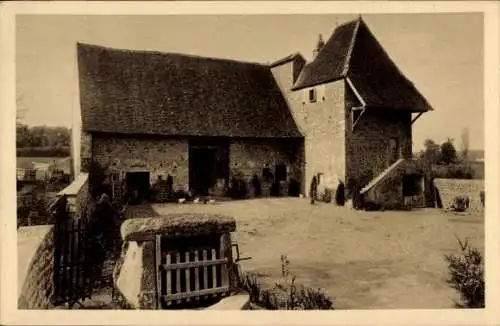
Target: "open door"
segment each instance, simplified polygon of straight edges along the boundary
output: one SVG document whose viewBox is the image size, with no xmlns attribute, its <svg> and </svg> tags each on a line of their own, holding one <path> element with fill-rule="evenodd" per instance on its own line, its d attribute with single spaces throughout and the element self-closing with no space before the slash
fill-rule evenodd
<svg viewBox="0 0 500 326">
<path fill-rule="evenodd" d="M 194 194 L 204 196 L 209 195 L 209 189 L 215 185 L 216 179 L 216 149 L 212 148 L 192 147 L 194 148 L 190 148 L 189 157 L 189 179 L 190 189 Z"/>
<path fill-rule="evenodd" d="M 150 179 L 149 172 L 128 172 L 126 175 L 126 185 L 129 192 L 132 195 L 131 204 L 139 204 L 149 199 Z"/>
</svg>

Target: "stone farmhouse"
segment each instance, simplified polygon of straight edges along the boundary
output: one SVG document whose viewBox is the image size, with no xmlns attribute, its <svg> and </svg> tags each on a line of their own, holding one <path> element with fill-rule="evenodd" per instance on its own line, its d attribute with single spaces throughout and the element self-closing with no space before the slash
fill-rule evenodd
<svg viewBox="0 0 500 326">
<path fill-rule="evenodd" d="M 422 176 L 404 164 L 412 159 L 412 125 L 417 118 L 432 108 L 411 82 L 403 75 L 360 17 L 336 28 L 330 38 L 324 42 L 320 35 L 312 62 L 308 62 L 299 54 L 293 54 L 271 64 L 252 63 L 171 53 L 122 50 L 84 44 L 77 44 L 79 79 L 80 114 L 75 122 L 79 124 L 75 131 L 76 170 L 84 169 L 92 159 L 107 167 L 114 181 L 125 181 L 145 190 L 160 177 L 172 177 L 174 188 L 201 194 L 222 195 L 231 178 L 236 175 L 250 183 L 255 175 L 262 181 L 262 195 L 269 195 L 269 183 L 279 182 L 284 194 L 291 179 L 297 181 L 306 196 L 313 176 L 320 175 L 321 183 L 334 188 L 341 181 L 347 184 L 353 180 L 362 183 L 366 194 L 393 171 L 403 171 L 391 188 L 399 202 L 410 195 L 423 199 Z M 403 195 L 405 182 L 412 193 Z"/>
</svg>

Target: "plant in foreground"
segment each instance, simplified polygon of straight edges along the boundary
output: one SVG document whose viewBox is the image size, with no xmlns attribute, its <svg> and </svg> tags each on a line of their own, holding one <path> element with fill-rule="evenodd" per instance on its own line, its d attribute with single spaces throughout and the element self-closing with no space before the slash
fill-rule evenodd
<svg viewBox="0 0 500 326">
<path fill-rule="evenodd" d="M 276 283 L 274 287 L 264 289 L 258 281 L 256 275 L 249 273 L 242 273 L 240 276 L 240 286 L 249 293 L 251 302 L 267 310 L 329 310 L 334 309 L 332 301 L 320 289 L 316 289 L 296 284 L 296 277 L 292 275 L 291 282 L 288 281 L 289 274 L 289 266 L 290 262 L 286 255 L 281 255 L 281 270 L 282 280 Z"/>
<path fill-rule="evenodd" d="M 484 263 L 482 255 L 477 248 L 471 247 L 467 239 L 464 242 L 457 238 L 461 251 L 460 255 L 445 255 L 445 259 L 448 264 L 449 277 L 447 281 L 449 285 L 460 293 L 462 303 L 456 305 L 462 308 L 485 308 L 484 297 L 485 286 L 484 277 Z"/>
</svg>

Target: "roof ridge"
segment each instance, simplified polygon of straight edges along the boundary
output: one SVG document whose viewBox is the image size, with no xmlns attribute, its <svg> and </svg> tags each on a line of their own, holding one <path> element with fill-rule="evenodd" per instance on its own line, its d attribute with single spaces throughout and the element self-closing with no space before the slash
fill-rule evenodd
<svg viewBox="0 0 500 326">
<path fill-rule="evenodd" d="M 105 50 L 118 52 L 125 53 L 148 54 L 166 55 L 170 55 L 179 56 L 197 59 L 202 59 L 216 61 L 237 63 L 258 66 L 266 68 L 270 67 L 267 64 L 258 62 L 243 61 L 234 59 L 223 58 L 219 58 L 215 57 L 190 54 L 175 52 L 167 52 L 156 50 L 135 50 L 119 48 L 112 47 L 100 45 L 92 44 L 77 42 L 77 46 L 90 47 L 97 48 Z"/>
<path fill-rule="evenodd" d="M 272 62 L 267 65 L 270 67 L 274 67 L 280 65 L 289 61 L 293 59 L 298 56 L 299 57 L 303 58 L 303 57 L 299 51 L 296 51 L 286 56 Z"/>
<path fill-rule="evenodd" d="M 362 19 L 360 15 L 359 17 L 356 21 L 356 23 L 351 40 L 347 53 L 344 64 L 344 66 L 342 74 L 344 77 L 347 76 L 348 71 L 350 66 L 350 62 L 352 55 L 353 49 L 357 38 L 358 30 L 359 32 L 359 27 L 362 21 Z"/>
</svg>

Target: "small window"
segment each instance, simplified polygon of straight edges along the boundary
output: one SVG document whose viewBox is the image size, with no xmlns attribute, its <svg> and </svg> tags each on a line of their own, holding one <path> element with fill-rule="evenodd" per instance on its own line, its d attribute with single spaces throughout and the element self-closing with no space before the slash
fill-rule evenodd
<svg viewBox="0 0 500 326">
<path fill-rule="evenodd" d="M 317 101 L 317 97 L 316 90 L 313 88 L 308 91 L 309 102 L 312 103 L 316 102 Z"/>
<path fill-rule="evenodd" d="M 400 151 L 400 147 L 398 138 L 391 138 L 389 142 L 390 149 L 390 153 L 391 157 L 390 156 L 391 163 L 390 161 L 391 164 L 395 162 L 399 159 L 401 155 Z"/>
<path fill-rule="evenodd" d="M 276 173 L 276 181 L 286 181 L 287 177 L 287 169 L 286 165 L 276 165 L 275 170 L 276 170 L 275 175 Z"/>
</svg>

